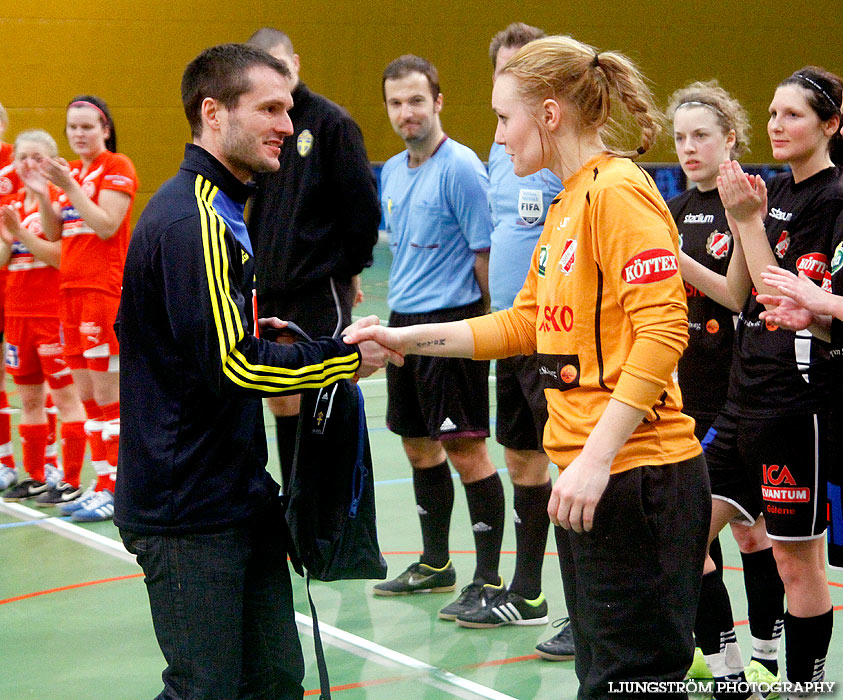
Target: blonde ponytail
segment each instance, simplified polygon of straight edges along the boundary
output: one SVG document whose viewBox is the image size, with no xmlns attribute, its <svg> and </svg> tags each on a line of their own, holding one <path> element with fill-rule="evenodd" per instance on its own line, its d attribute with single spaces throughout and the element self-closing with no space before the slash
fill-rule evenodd
<svg viewBox="0 0 843 700">
<path fill-rule="evenodd" d="M 629 59 L 617 52 L 600 53 L 593 47 L 578 41 L 569 36 L 552 36 L 529 43 L 508 60 L 502 71 L 516 77 L 519 94 L 528 103 L 538 105 L 545 99 L 552 98 L 563 101 L 574 108 L 580 131 L 597 129 L 610 151 L 615 155 L 633 158 L 646 152 L 656 141 L 664 125 L 664 116 L 656 106 L 651 92 L 643 76 Z M 633 122 L 640 131 L 636 148 L 626 149 L 621 146 Z M 612 95 L 617 99 L 617 105 L 612 103 Z"/>
</svg>

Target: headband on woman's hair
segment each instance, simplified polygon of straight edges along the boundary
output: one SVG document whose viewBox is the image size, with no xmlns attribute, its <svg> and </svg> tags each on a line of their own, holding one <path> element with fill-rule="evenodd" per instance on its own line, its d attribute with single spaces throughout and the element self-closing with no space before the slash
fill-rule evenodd
<svg viewBox="0 0 843 700">
<path fill-rule="evenodd" d="M 823 95 L 827 100 L 835 109 L 839 113 L 841 112 L 841 108 L 817 82 L 801 73 L 798 73 L 793 76 L 807 83 L 816 91 Z"/>
<path fill-rule="evenodd" d="M 105 126 L 109 126 L 110 122 L 107 116 L 102 109 L 95 104 L 91 102 L 83 100 L 73 101 L 69 106 L 68 104 L 68 109 L 73 108 L 87 107 L 92 108 L 99 113 L 104 121 Z"/>
<path fill-rule="evenodd" d="M 698 107 L 705 107 L 710 109 L 723 118 L 728 123 L 730 123 L 729 118 L 718 108 L 714 105 L 709 103 L 697 100 L 688 100 L 679 104 L 675 109 L 678 109 L 685 106 Z"/>
</svg>

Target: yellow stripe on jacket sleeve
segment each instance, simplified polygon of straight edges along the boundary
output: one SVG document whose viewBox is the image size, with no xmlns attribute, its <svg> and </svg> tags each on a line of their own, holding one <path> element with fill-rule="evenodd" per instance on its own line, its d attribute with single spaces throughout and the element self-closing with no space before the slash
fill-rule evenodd
<svg viewBox="0 0 843 700">
<path fill-rule="evenodd" d="M 200 214 L 203 220 L 203 244 L 206 266 L 206 271 L 212 302 L 212 306 L 220 343 L 221 357 L 227 356 L 230 351 L 245 335 L 238 310 L 231 296 L 228 277 L 229 265 L 224 236 L 226 228 L 223 220 L 214 211 L 212 202 L 219 189 L 209 182 L 204 180 L 205 184 L 201 189 L 199 198 Z"/>
<path fill-rule="evenodd" d="M 229 280 L 229 262 L 225 244 L 225 222 L 218 216 L 213 207 L 213 200 L 219 190 L 202 176 L 197 175 L 195 191 L 200 213 L 203 250 L 208 290 L 216 330 L 223 373 L 234 383 L 242 387 L 272 393 L 293 389 L 316 388 L 344 379 L 353 377 L 359 365 L 358 355 L 349 355 L 327 359 L 323 362 L 298 368 L 287 368 L 251 363 L 236 346 L 245 335 L 239 312 L 231 294 Z"/>
</svg>

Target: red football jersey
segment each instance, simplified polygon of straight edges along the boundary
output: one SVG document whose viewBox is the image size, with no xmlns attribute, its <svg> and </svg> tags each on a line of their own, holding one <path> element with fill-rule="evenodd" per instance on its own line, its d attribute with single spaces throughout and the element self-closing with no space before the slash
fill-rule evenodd
<svg viewBox="0 0 843 700">
<path fill-rule="evenodd" d="M 5 316 L 28 317 L 59 317 L 59 270 L 38 259 L 19 241 L 15 241 L 12 246 L 11 257 L 9 261 L 6 285 L 5 308 Z M 29 210 L 25 204 L 25 190 L 6 199 L 6 203 L 15 208 L 22 223 L 32 234 L 44 238 L 37 204 Z M 51 201 L 57 201 L 60 191 L 51 187 Z"/>
<path fill-rule="evenodd" d="M 121 289 L 123 268 L 130 236 L 131 204 L 117 232 L 106 240 L 102 240 L 82 218 L 65 193 L 61 193 L 59 200 L 62 210 L 63 229 L 62 234 L 61 289 L 94 289 L 119 296 Z M 78 160 L 70 163 L 71 172 L 86 194 L 94 203 L 98 203 L 100 192 L 104 190 L 114 190 L 129 195 L 133 204 L 139 184 L 134 167 L 130 159 L 123 154 L 106 151 L 95 159 L 86 172 L 82 173 L 82 163 Z"/>
</svg>

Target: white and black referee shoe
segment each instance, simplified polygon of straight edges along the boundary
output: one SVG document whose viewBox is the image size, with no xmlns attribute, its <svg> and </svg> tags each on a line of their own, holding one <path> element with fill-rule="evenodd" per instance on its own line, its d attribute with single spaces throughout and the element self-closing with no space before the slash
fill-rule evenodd
<svg viewBox="0 0 843 700">
<path fill-rule="evenodd" d="M 533 600 L 527 600 L 518 594 L 505 589 L 489 599 L 484 599 L 481 606 L 473 610 L 458 615 L 456 621 L 459 626 L 470 628 L 488 628 L 511 624 L 516 625 L 540 625 L 548 623 L 548 609 L 545 597 L 543 593 Z"/>
</svg>

